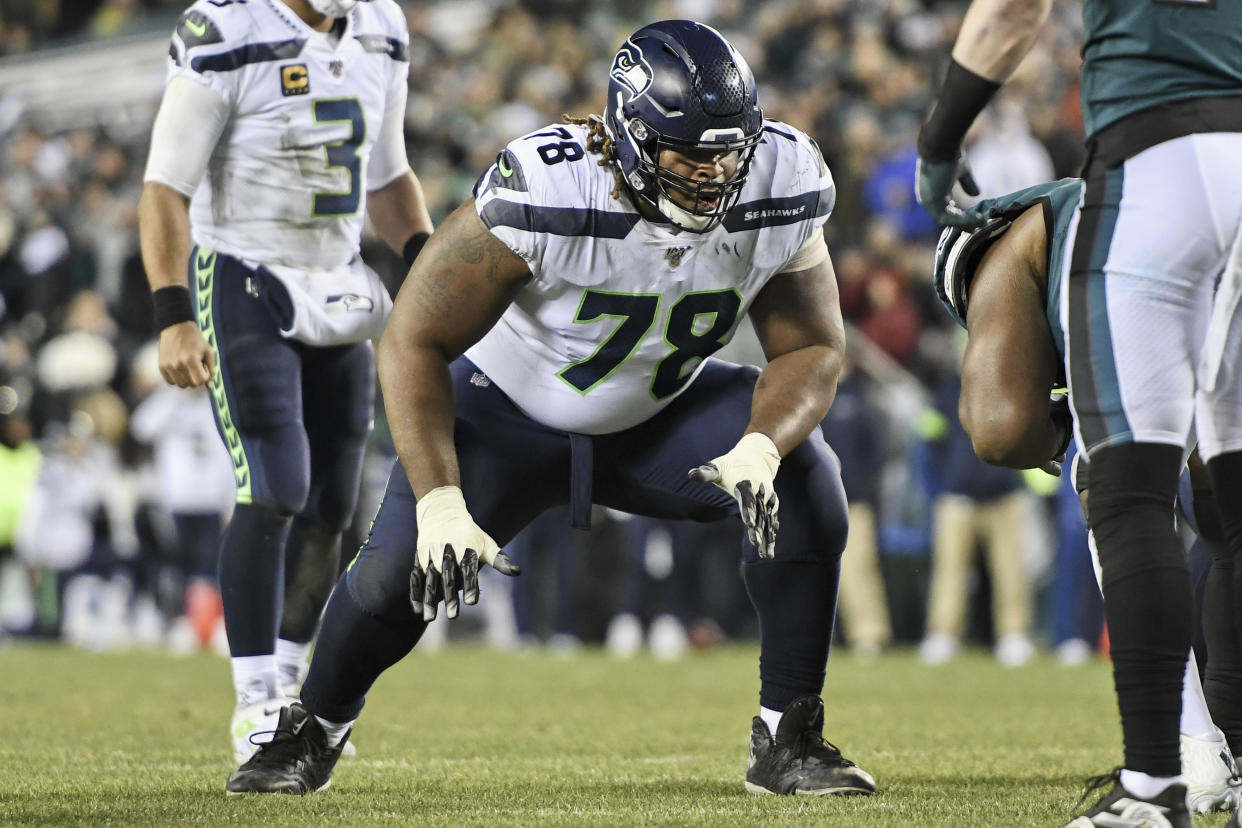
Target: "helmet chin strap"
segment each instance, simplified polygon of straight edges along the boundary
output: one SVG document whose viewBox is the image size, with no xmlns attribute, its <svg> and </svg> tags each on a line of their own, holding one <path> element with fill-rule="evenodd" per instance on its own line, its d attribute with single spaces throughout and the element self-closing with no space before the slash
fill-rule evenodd
<svg viewBox="0 0 1242 828">
<path fill-rule="evenodd" d="M 344 17 L 350 13 L 357 4 L 358 0 L 307 0 L 310 6 L 316 11 L 326 16 L 336 18 Z"/>
<path fill-rule="evenodd" d="M 657 207 L 662 214 L 678 227 L 695 232 L 703 232 L 714 220 L 714 216 L 697 215 L 686 210 L 661 193 L 657 199 Z"/>
</svg>

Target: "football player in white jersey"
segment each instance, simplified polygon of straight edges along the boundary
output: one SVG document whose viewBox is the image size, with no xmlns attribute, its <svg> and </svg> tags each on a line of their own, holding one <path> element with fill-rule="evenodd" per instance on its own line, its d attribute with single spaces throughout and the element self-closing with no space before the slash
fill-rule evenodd
<svg viewBox="0 0 1242 828">
<path fill-rule="evenodd" d="M 339 538 L 355 509 L 364 442 L 371 426 L 374 396 L 373 340 L 381 330 L 392 303 L 377 275 L 362 264 L 358 252 L 366 215 L 386 242 L 412 262 L 433 227 L 406 156 L 403 132 L 408 66 L 405 17 L 394 0 L 199 0 L 183 14 L 172 37 L 166 87 L 154 128 L 140 209 L 140 244 L 154 299 L 161 374 L 171 384 L 187 387 L 209 384 L 218 427 L 235 466 L 237 508 L 222 541 L 219 572 L 237 701 L 231 729 L 237 762 L 245 760 L 274 725 L 287 687 L 300 684 L 323 606 L 339 572 Z"/>
<path fill-rule="evenodd" d="M 228 791 L 305 793 L 323 788 L 373 680 L 414 647 L 443 599 L 448 617 L 478 598 L 479 564 L 518 574 L 500 546 L 547 507 L 568 503 L 573 523 L 586 526 L 592 503 L 651 517 L 708 521 L 740 515 L 746 529 L 742 573 L 761 623 L 760 708 L 752 722 L 746 788 L 754 793 L 871 794 L 875 781 L 823 738 L 823 687 L 848 516 L 839 465 L 818 428 L 833 398 L 845 344 L 836 286 L 822 231 L 835 200 L 833 181 L 814 142 L 795 128 L 762 118 L 752 74 L 742 56 L 714 30 L 691 21 L 664 21 L 642 28 L 624 43 L 612 63 L 605 115 L 538 131 L 509 143 L 476 185 L 474 197 L 448 218 L 411 271 L 379 348 L 379 371 L 399 459 L 367 541 L 331 597 L 301 700 L 284 710 L 275 738 L 230 777 Z M 753 322 L 770 362 L 762 371 L 711 358 L 732 336 L 745 313 Z"/>
</svg>

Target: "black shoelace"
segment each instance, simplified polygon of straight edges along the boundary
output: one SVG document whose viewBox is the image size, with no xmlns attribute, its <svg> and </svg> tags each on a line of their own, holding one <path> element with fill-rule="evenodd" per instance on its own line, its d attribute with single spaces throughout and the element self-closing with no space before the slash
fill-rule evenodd
<svg viewBox="0 0 1242 828">
<path fill-rule="evenodd" d="M 278 728 L 274 730 L 253 732 L 248 739 L 258 748 L 247 764 L 260 765 L 286 765 L 292 759 L 302 758 L 309 748 L 311 755 L 317 755 L 320 751 L 312 739 L 289 728 Z M 254 742 L 256 736 L 272 735 L 271 741 L 260 743 Z"/>
<path fill-rule="evenodd" d="M 1081 807 L 1094 793 L 1101 790 L 1106 787 L 1111 783 L 1119 783 L 1122 766 L 1118 766 L 1106 773 L 1090 777 L 1085 781 L 1083 793 L 1074 808 Z"/>
</svg>

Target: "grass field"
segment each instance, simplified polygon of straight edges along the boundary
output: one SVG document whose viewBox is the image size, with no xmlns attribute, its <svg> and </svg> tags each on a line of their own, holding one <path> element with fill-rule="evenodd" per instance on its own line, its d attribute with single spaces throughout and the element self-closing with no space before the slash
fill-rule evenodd
<svg viewBox="0 0 1242 828">
<path fill-rule="evenodd" d="M 936 669 L 921 667 L 909 652 L 862 664 L 840 654 L 830 666 L 825 735 L 876 777 L 880 793 L 867 799 L 752 797 L 742 787 L 749 723 L 757 704 L 757 650 L 748 646 L 726 647 L 669 664 L 643 658 L 619 663 L 596 650 L 566 658 L 538 653 L 500 654 L 468 646 L 411 657 L 382 676 L 354 733 L 359 757 L 339 763 L 330 790 L 307 797 L 225 797 L 222 783 L 232 768 L 226 733 L 232 698 L 226 662 L 208 655 L 186 659 L 143 653 L 90 655 L 59 647 L 21 645 L 0 650 L 0 824 L 148 825 L 169 823 L 315 825 L 633 825 L 1058 826 L 1070 816 L 1083 777 L 1105 771 L 1120 760 L 1119 732 L 1106 662 L 1069 670 L 1043 658 L 1022 669 L 1004 670 L 980 653 Z M 1195 818 L 1199 828 L 1224 824 L 1224 814 Z"/>
</svg>

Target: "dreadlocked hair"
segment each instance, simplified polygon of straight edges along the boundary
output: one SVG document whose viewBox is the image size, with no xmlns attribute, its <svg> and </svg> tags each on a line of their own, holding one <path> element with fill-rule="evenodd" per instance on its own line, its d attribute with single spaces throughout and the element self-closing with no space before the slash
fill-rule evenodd
<svg viewBox="0 0 1242 828">
<path fill-rule="evenodd" d="M 617 157 L 612 138 L 608 136 L 603 120 L 600 116 L 592 114 L 585 117 L 574 117 L 564 113 L 562 117 L 564 123 L 586 126 L 588 130 L 586 145 L 587 152 L 600 155 L 597 165 L 602 167 L 613 166 L 615 184 L 610 196 L 615 199 L 619 198 L 624 181 L 620 165 L 616 163 Z"/>
</svg>

